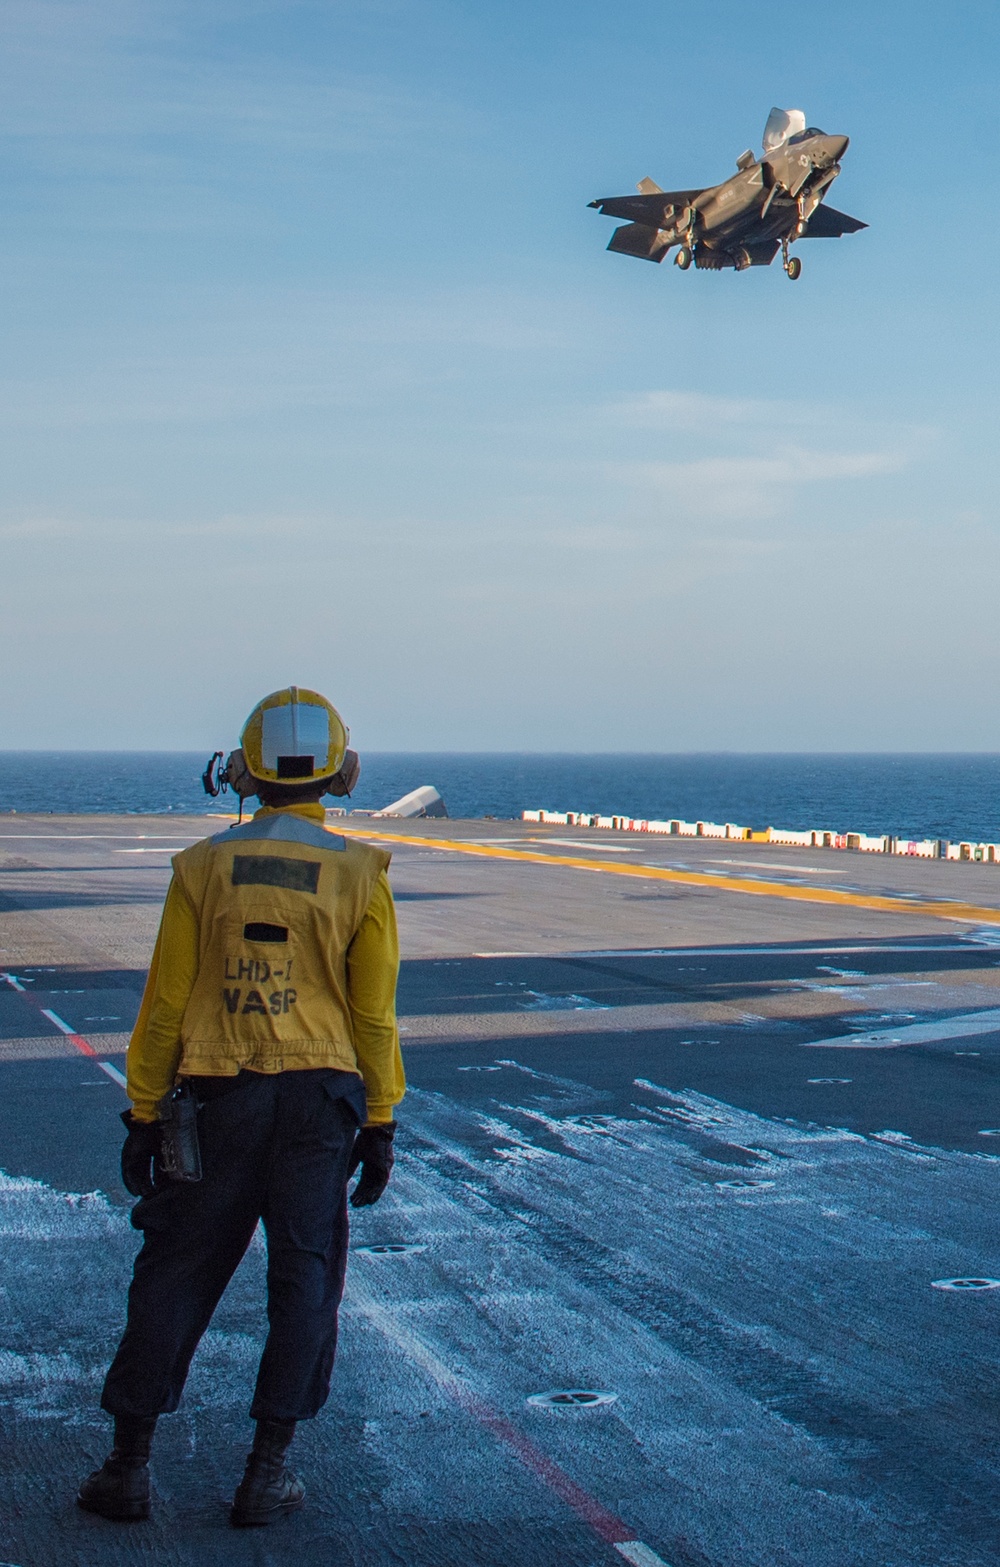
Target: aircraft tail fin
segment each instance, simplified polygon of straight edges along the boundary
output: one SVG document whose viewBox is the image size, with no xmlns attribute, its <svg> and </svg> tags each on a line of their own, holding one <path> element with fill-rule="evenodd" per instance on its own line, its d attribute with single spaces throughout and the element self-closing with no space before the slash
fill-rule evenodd
<svg viewBox="0 0 1000 1567">
<path fill-rule="evenodd" d="M 663 189 L 653 180 L 649 177 L 645 177 L 637 183 L 636 189 L 639 193 L 648 195 L 663 194 Z"/>
</svg>

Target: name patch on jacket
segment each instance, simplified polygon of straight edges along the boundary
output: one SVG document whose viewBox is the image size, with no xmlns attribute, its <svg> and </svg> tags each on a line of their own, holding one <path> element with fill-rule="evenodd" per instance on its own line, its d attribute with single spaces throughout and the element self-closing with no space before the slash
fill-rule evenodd
<svg viewBox="0 0 1000 1567">
<path fill-rule="evenodd" d="M 321 863 L 275 856 L 252 856 L 236 855 L 233 860 L 232 875 L 232 885 L 258 885 L 280 887 L 313 894 L 317 892 Z"/>
</svg>

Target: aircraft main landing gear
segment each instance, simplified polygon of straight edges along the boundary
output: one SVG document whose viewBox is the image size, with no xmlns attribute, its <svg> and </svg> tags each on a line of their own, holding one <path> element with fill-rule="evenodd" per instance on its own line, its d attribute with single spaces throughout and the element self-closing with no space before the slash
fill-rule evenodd
<svg viewBox="0 0 1000 1567">
<path fill-rule="evenodd" d="M 674 258 L 674 262 L 677 267 L 682 270 L 686 270 L 691 266 L 693 257 L 691 248 L 685 245 L 679 248 Z"/>
<path fill-rule="evenodd" d="M 782 264 L 787 276 L 791 280 L 795 280 L 801 275 L 802 265 L 800 258 L 789 255 L 789 241 L 787 235 L 782 241 Z"/>
</svg>

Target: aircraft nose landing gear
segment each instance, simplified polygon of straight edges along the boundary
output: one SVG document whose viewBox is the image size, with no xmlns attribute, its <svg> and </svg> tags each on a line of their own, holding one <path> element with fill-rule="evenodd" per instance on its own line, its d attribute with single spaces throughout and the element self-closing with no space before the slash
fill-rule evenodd
<svg viewBox="0 0 1000 1567">
<path fill-rule="evenodd" d="M 674 258 L 674 263 L 680 270 L 686 270 L 691 266 L 693 257 L 691 248 L 686 245 L 679 248 Z"/>
</svg>

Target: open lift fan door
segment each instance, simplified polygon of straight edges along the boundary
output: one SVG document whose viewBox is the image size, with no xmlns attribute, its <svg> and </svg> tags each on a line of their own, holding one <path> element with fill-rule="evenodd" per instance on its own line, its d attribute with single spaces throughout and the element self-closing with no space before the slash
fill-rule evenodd
<svg viewBox="0 0 1000 1567">
<path fill-rule="evenodd" d="M 770 111 L 763 135 L 762 146 L 765 155 L 774 152 L 788 140 L 790 136 L 798 134 L 806 129 L 805 113 L 799 109 L 783 110 L 776 107 Z"/>
</svg>

